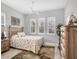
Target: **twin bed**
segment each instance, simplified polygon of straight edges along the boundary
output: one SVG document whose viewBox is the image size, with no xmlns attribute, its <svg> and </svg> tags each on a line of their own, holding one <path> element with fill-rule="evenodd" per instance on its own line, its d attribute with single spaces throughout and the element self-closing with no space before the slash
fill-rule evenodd
<svg viewBox="0 0 79 59">
<path fill-rule="evenodd" d="M 23 31 L 23 27 L 19 26 L 11 26 L 9 27 L 9 31 L 10 43 L 11 47 L 12 47 L 25 50 L 31 51 L 37 54 L 39 53 L 37 52 L 41 49 L 40 48 L 43 44 L 43 39 L 45 39 L 41 36 L 36 36 L 26 35 Z"/>
</svg>

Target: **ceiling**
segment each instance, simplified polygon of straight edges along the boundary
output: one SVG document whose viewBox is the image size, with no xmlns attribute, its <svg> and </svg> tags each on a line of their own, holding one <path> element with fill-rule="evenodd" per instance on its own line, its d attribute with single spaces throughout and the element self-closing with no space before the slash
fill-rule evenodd
<svg viewBox="0 0 79 59">
<path fill-rule="evenodd" d="M 32 13 L 31 6 L 33 10 L 39 12 L 51 10 L 60 9 L 65 7 L 67 2 L 67 0 L 1 0 L 3 1 L 1 2 L 7 5 L 12 8 L 16 9 L 16 10 L 21 12 L 25 14 Z M 32 5 L 32 1 L 34 2 Z"/>
</svg>

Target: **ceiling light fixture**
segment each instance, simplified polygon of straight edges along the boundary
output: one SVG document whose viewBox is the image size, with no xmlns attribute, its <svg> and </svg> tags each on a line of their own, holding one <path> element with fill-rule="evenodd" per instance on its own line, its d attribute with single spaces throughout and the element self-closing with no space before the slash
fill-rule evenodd
<svg viewBox="0 0 79 59">
<path fill-rule="evenodd" d="M 35 1 L 32 1 L 32 5 L 30 9 L 31 9 L 31 13 L 35 15 L 38 15 L 39 13 L 40 12 L 36 11 L 34 7 L 35 7 Z"/>
</svg>

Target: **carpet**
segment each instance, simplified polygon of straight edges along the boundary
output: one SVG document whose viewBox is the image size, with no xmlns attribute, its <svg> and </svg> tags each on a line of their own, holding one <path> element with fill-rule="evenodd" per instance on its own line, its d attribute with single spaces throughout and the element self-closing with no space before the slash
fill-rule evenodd
<svg viewBox="0 0 79 59">
<path fill-rule="evenodd" d="M 55 53 L 55 48 L 53 47 L 41 47 L 41 48 L 38 54 L 32 53 L 34 52 L 27 51 L 23 51 L 10 59 L 54 59 Z"/>
</svg>

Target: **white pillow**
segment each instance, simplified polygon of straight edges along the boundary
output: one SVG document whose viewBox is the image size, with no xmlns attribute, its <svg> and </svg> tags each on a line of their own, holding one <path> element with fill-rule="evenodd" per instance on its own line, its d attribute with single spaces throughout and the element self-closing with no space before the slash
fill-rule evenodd
<svg viewBox="0 0 79 59">
<path fill-rule="evenodd" d="M 24 37 L 25 35 L 25 33 L 23 32 L 19 32 L 16 34 L 20 37 Z"/>
<path fill-rule="evenodd" d="M 14 35 L 10 38 L 15 39 L 19 36 L 15 35 Z"/>
</svg>

